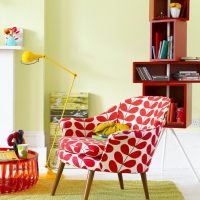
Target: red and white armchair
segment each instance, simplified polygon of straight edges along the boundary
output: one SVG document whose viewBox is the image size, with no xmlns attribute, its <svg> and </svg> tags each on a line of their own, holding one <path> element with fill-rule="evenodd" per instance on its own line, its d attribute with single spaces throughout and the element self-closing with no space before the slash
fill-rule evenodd
<svg viewBox="0 0 200 200">
<path fill-rule="evenodd" d="M 58 170 L 57 175 L 52 191 L 52 195 L 54 195 L 60 179 L 65 164 L 72 165 L 76 167 L 88 170 L 88 176 L 84 196 L 84 200 L 87 200 L 89 195 L 90 190 L 95 171 L 98 171 L 112 173 L 117 173 L 119 178 L 120 188 L 124 189 L 122 174 L 125 173 L 131 173 L 133 174 L 140 173 L 142 180 L 146 199 L 149 199 L 148 187 L 147 184 L 146 173 L 148 170 L 161 133 L 161 131 L 164 125 L 170 102 L 170 99 L 166 97 L 150 96 L 142 96 L 138 97 L 127 99 L 119 104 L 114 106 L 102 114 L 94 117 L 84 119 L 76 118 L 64 118 L 59 122 L 63 133 L 62 137 L 59 141 L 59 146 L 58 157 L 60 161 L 60 165 Z M 97 140 L 92 138 L 93 131 L 99 124 L 111 121 L 118 123 L 129 125 L 130 130 L 120 131 L 110 134 L 107 140 Z"/>
</svg>

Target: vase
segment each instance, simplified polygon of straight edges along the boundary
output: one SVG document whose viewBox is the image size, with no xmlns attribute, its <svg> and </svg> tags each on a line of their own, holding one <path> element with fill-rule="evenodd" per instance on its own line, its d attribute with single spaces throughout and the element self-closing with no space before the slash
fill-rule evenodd
<svg viewBox="0 0 200 200">
<path fill-rule="evenodd" d="M 9 46 L 15 46 L 16 44 L 16 40 L 13 38 L 15 37 L 9 36 L 6 41 L 6 45 Z"/>
<path fill-rule="evenodd" d="M 173 7 L 170 9 L 172 18 L 178 18 L 180 14 L 180 10 L 182 9 L 179 8 Z"/>
</svg>

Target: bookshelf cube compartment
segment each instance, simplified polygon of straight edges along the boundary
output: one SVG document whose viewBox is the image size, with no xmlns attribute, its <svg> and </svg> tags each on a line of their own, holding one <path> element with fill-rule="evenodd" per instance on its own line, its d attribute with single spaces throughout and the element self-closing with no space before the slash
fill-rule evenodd
<svg viewBox="0 0 200 200">
<path fill-rule="evenodd" d="M 151 32 L 150 53 L 150 60 L 153 61 L 161 61 L 159 60 L 166 61 L 177 61 L 181 59 L 179 58 L 186 56 L 187 48 L 187 43 L 186 45 L 187 39 L 187 23 L 184 23 L 186 22 L 175 19 L 172 19 L 168 20 L 162 20 L 152 21 L 150 24 Z"/>
<path fill-rule="evenodd" d="M 194 61 L 195 62 L 188 61 L 190 62 L 175 62 L 170 64 L 170 80 L 174 81 L 173 82 L 177 81 L 178 82 L 195 83 L 200 83 L 200 62 Z M 189 74 L 181 79 L 177 79 L 174 75 L 179 73 L 182 72 Z"/>
<path fill-rule="evenodd" d="M 172 101 L 171 105 L 174 104 L 173 111 L 170 105 L 170 108 L 169 115 L 167 119 L 167 123 L 166 123 L 165 127 L 172 128 L 185 128 L 191 124 L 191 110 L 192 104 L 191 106 L 192 99 L 191 90 L 192 92 L 191 84 L 170 84 L 172 83 L 166 84 L 158 84 L 154 83 L 152 84 L 144 83 L 143 86 L 143 95 L 148 96 L 165 96 L 170 97 Z M 181 122 L 177 117 L 177 110 L 182 108 L 183 112 Z"/>
<path fill-rule="evenodd" d="M 133 62 L 133 82 L 136 83 L 142 83 L 144 81 L 146 82 L 151 81 L 151 82 L 154 81 L 152 77 L 157 76 L 166 76 L 167 74 L 167 64 L 163 63 L 164 62 L 160 62 L 156 61 L 158 62 Z M 139 73 L 138 68 L 144 68 L 142 67 L 146 67 L 146 69 L 150 75 L 152 79 L 152 80 L 147 79 L 147 80 L 142 80 L 142 78 L 140 74 Z M 169 80 L 158 80 L 161 81 L 165 81 L 165 82 Z"/>
<path fill-rule="evenodd" d="M 133 82 L 136 83 L 149 82 L 147 81 L 153 82 L 158 81 L 162 83 L 162 82 L 181 83 L 200 83 L 200 62 L 196 61 L 178 61 L 174 62 L 174 61 L 169 62 L 165 61 L 153 61 L 151 62 L 133 62 Z M 142 78 L 140 72 L 139 74 L 138 68 L 143 68 L 145 67 L 152 79 L 144 79 Z M 159 80 L 155 80 L 151 77 L 155 77 L 157 76 L 163 76 L 168 77 L 168 80 L 164 79 L 165 78 Z M 184 72 L 183 74 L 184 71 L 187 75 L 181 78 L 180 78 L 175 75 L 182 73 L 183 76 Z M 141 72 L 145 73 L 144 71 Z"/>
<path fill-rule="evenodd" d="M 173 2 L 180 3 L 182 7 L 180 13 L 179 20 L 183 20 L 184 21 L 189 20 L 189 8 L 190 0 L 170 0 L 172 1 L 166 0 L 149 0 L 149 5 L 150 3 L 149 10 L 149 19 L 150 21 L 153 20 L 167 19 L 171 18 L 170 11 L 169 2 Z"/>
</svg>

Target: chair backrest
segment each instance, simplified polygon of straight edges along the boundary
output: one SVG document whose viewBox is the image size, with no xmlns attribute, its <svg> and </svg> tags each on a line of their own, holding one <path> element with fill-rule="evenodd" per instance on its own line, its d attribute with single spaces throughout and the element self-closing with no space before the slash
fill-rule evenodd
<svg viewBox="0 0 200 200">
<path fill-rule="evenodd" d="M 166 109 L 168 109 L 170 103 L 170 99 L 166 97 L 156 96 L 138 96 L 140 97 L 135 97 L 127 99 L 120 103 L 119 107 L 118 108 L 118 113 L 117 122 L 123 124 L 127 124 L 131 129 L 136 130 L 141 130 L 145 129 L 150 128 L 155 125 L 157 121 L 161 122 L 162 124 L 165 123 L 166 115 Z"/>
</svg>

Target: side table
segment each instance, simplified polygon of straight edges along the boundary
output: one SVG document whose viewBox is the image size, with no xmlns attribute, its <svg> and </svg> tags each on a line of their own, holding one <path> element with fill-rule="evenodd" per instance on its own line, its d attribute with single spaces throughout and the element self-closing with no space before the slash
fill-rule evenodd
<svg viewBox="0 0 200 200">
<path fill-rule="evenodd" d="M 29 149 L 27 159 L 12 160 L 6 161 L 0 161 L 0 194 L 7 193 L 16 192 L 27 189 L 36 184 L 39 176 L 38 161 L 38 153 L 30 150 Z M 8 150 L 8 148 L 0 148 L 0 151 L 4 151 Z"/>
</svg>

